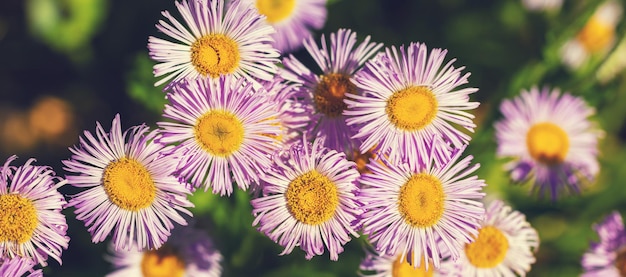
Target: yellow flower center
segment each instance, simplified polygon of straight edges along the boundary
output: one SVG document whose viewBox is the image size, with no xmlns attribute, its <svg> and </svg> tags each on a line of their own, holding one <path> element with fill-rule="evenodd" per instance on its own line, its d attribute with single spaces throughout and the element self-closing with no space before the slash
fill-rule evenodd
<svg viewBox="0 0 626 277">
<path fill-rule="evenodd" d="M 297 221 L 310 225 L 318 225 L 323 223 L 330 219 L 334 214 L 339 202 L 337 187 L 328 177 L 321 174 L 315 170 L 312 170 L 299 176 L 290 182 L 285 195 L 288 209 Z"/>
<path fill-rule="evenodd" d="M 150 173 L 145 166 L 136 160 L 131 158 L 122 158 L 108 164 L 104 170 L 103 179 L 104 190 L 112 203 L 123 209 L 131 211 L 137 211 L 151 205 L 156 195 L 157 189 Z"/>
<path fill-rule="evenodd" d="M 434 268 L 432 263 L 429 263 L 427 271 L 423 263 L 418 267 L 413 267 L 406 259 L 402 259 L 399 256 L 394 262 L 392 266 L 392 272 L 391 277 L 430 277 L 434 276 Z"/>
<path fill-rule="evenodd" d="M 184 276 L 185 270 L 185 262 L 172 250 L 169 247 L 165 246 L 155 250 L 151 250 L 144 252 L 142 260 L 140 265 L 142 274 L 143 277 L 180 277 Z"/>
<path fill-rule="evenodd" d="M 415 227 L 419 227 L 423 228 L 432 226 L 437 223 L 442 216 L 444 211 L 444 194 L 443 187 L 439 179 L 429 174 L 421 173 L 412 176 L 400 189 L 398 203 L 399 212 L 407 223 Z"/>
<path fill-rule="evenodd" d="M 552 165 L 558 164 L 564 161 L 569 149 L 569 141 L 567 133 L 561 128 L 553 123 L 545 122 L 534 124 L 527 133 L 526 140 L 527 146 L 530 154 L 534 159 L 545 164 Z"/>
<path fill-rule="evenodd" d="M 0 242 L 12 242 L 23 243 L 29 241 L 39 222 L 37 212 L 35 207 L 31 200 L 18 194 L 6 194 L 4 195 L 0 195 Z"/>
<path fill-rule="evenodd" d="M 343 110 L 347 108 L 347 105 L 343 102 L 347 93 L 356 94 L 356 86 L 352 83 L 347 75 L 336 73 L 329 74 L 323 75 L 314 90 L 314 103 L 317 111 L 322 113 L 330 117 L 337 117 L 342 115 Z"/>
<path fill-rule="evenodd" d="M 438 102 L 433 93 L 428 87 L 422 86 L 413 86 L 396 92 L 387 100 L 386 113 L 390 121 L 398 128 L 403 130 L 412 131 L 420 130 L 430 124 L 437 114 L 438 108 Z"/>
<path fill-rule="evenodd" d="M 615 261 L 615 266 L 619 272 L 620 276 L 622 277 L 626 277 L 626 248 L 621 248 L 623 249 L 618 250 L 617 255 Z"/>
<path fill-rule="evenodd" d="M 294 10 L 296 2 L 295 0 L 256 0 L 256 6 L 260 14 L 265 15 L 269 23 L 276 23 L 281 21 L 287 18 L 291 15 Z"/>
<path fill-rule="evenodd" d="M 225 157 L 230 155 L 239 149 L 243 142 L 244 138 L 244 127 L 242 122 L 232 113 L 225 111 L 217 111 L 213 110 L 208 112 L 199 118 L 198 119 L 194 128 L 196 141 L 203 147 L 203 149 L 215 156 Z"/>
<path fill-rule="evenodd" d="M 220 75 L 233 73 L 238 66 L 240 59 L 240 55 L 237 43 L 232 39 L 222 34 L 210 34 L 197 39 L 191 46 L 191 62 L 197 71 L 204 76 L 209 76 L 213 78 L 219 77 Z"/>
<path fill-rule="evenodd" d="M 592 16 L 583 28 L 577 35 L 577 39 L 589 53 L 595 53 L 609 46 L 613 40 L 615 36 L 615 28 L 609 23 L 603 21 L 596 16 Z"/>
<path fill-rule="evenodd" d="M 508 240 L 500 230 L 492 226 L 486 226 L 479 229 L 479 233 L 474 242 L 465 245 L 465 250 L 466 256 L 471 264 L 478 268 L 493 268 L 503 261 L 509 248 L 509 244 Z"/>
</svg>

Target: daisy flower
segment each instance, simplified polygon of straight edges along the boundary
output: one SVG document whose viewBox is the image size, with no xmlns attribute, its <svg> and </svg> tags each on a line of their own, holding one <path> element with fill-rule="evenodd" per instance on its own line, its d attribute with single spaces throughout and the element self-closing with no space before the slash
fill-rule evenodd
<svg viewBox="0 0 626 277">
<path fill-rule="evenodd" d="M 274 40 L 273 46 L 283 53 L 292 52 L 299 49 L 303 43 L 303 37 L 311 36 L 311 30 L 320 30 L 324 25 L 327 17 L 326 0 L 244 0 L 255 5 L 260 14 L 264 15 L 268 24 L 274 27 L 277 31 L 271 36 Z"/>
<path fill-rule="evenodd" d="M 159 31 L 172 38 L 175 42 L 150 36 L 148 46 L 150 57 L 159 63 L 154 66 L 155 77 L 166 76 L 154 84 L 157 86 L 171 80 L 176 83 L 184 79 L 194 79 L 207 77 L 214 78 L 225 74 L 254 79 L 270 80 L 276 71 L 279 53 L 272 45 L 271 35 L 275 31 L 251 5 L 235 0 L 230 1 L 227 6 L 223 0 L 183 0 L 175 4 L 187 27 L 175 19 L 167 10 L 161 13 L 170 23 L 161 20 L 156 26 Z"/>
<path fill-rule="evenodd" d="M 424 264 L 418 267 L 413 267 L 409 262 L 412 258 L 400 255 L 393 256 L 376 253 L 375 251 L 370 250 L 366 250 L 366 255 L 359 267 L 359 275 L 363 277 L 432 277 L 447 276 L 448 272 L 445 271 L 446 267 L 434 268 L 432 263 L 430 260 L 429 262 L 428 270 Z M 447 258 L 445 254 L 442 257 Z"/>
<path fill-rule="evenodd" d="M 484 216 L 484 209 L 480 200 L 486 195 L 480 191 L 485 183 L 472 174 L 479 168 L 479 164 L 470 165 L 472 156 L 459 160 L 464 148 L 456 149 L 447 161 L 438 166 L 433 148 L 421 160 L 396 164 L 391 162 L 385 157 L 380 157 L 380 162 L 370 162 L 367 166 L 371 173 L 362 174 L 358 180 L 361 186 L 358 200 L 363 203 L 364 211 L 362 215 L 363 233 L 367 236 L 378 253 L 389 256 L 398 257 L 402 260 L 407 256 L 411 257 L 410 264 L 415 267 L 420 267 L 422 260 L 431 260 L 435 268 L 439 268 L 443 257 L 442 253 L 448 253 L 453 261 L 459 258 L 461 245 L 473 241 L 472 236 L 478 234 L 479 221 Z M 429 268 L 427 261 L 425 268 Z"/>
<path fill-rule="evenodd" d="M 110 250 L 113 256 L 109 257 L 111 263 L 113 264 L 115 271 L 107 275 L 107 277 L 146 276 L 158 276 L 191 277 L 199 276 L 210 277 L 217 277 L 221 276 L 222 268 L 220 264 L 223 258 L 221 254 L 216 249 L 211 239 L 206 232 L 196 228 L 184 226 L 175 228 L 168 240 L 163 246 L 157 249 L 141 251 L 134 247 L 129 251 L 119 250 L 115 251 L 111 245 Z"/>
<path fill-rule="evenodd" d="M 7 159 L 0 169 L 0 256 L 14 268 L 24 266 L 15 263 L 31 263 L 31 261 L 17 261 L 17 258 L 32 259 L 32 263 L 46 266 L 48 257 L 53 257 L 60 265 L 62 251 L 68 247 L 69 238 L 66 233 L 68 227 L 65 216 L 61 212 L 66 203 L 65 198 L 56 190 L 66 184 L 67 180 L 58 177 L 50 167 L 33 165 L 36 159 L 28 159 L 24 165 L 16 167 L 9 165 L 18 157 L 14 155 Z"/>
<path fill-rule="evenodd" d="M 304 41 L 304 46 L 321 71 L 319 75 L 308 68 L 291 54 L 283 60 L 285 70 L 280 72 L 286 80 L 303 84 L 298 94 L 304 105 L 311 107 L 312 112 L 310 120 L 305 129 L 311 137 L 326 136 L 325 146 L 332 149 L 349 153 L 358 148 L 357 141 L 351 138 L 354 134 L 351 129 L 347 127 L 343 113 L 346 108 L 344 100 L 348 94 L 357 94 L 357 88 L 351 80 L 356 71 L 360 69 L 363 64 L 382 47 L 382 44 L 370 43 L 370 36 L 366 37 L 361 43 L 357 45 L 357 34 L 347 29 L 340 29 L 335 33 L 330 33 L 330 49 L 327 45 L 324 35 L 321 37 L 321 49 L 316 45 L 313 36 Z"/>
<path fill-rule="evenodd" d="M 71 148 L 72 155 L 70 159 L 62 161 L 68 174 L 68 183 L 78 188 L 85 188 L 80 193 L 73 195 L 68 205 L 75 208 L 76 218 L 84 222 L 92 236 L 92 242 L 99 243 L 112 233 L 112 242 L 116 249 L 130 249 L 135 243 L 139 249 L 151 249 L 160 247 L 170 234 L 170 230 L 175 227 L 172 221 L 185 226 L 186 221 L 181 214 L 192 215 L 186 208 L 194 206 L 187 199 L 189 191 L 185 184 L 181 183 L 172 175 L 176 162 L 169 158 L 162 158 L 162 151 L 167 151 L 171 148 L 153 142 L 160 136 L 157 130 L 150 131 L 146 125 L 133 126 L 122 133 L 119 113 L 113 120 L 110 133 L 105 132 L 101 125 L 97 121 L 95 136 L 89 131 L 84 131 L 84 138 L 80 137 L 79 145 Z"/>
<path fill-rule="evenodd" d="M 393 160 L 409 157 L 419 157 L 428 155 L 426 145 L 430 143 L 434 134 L 441 134 L 442 138 L 458 149 L 469 142 L 470 136 L 453 127 L 457 125 L 473 132 L 475 125 L 472 121 L 474 116 L 465 111 L 478 107 L 479 103 L 469 101 L 469 94 L 476 92 L 477 88 L 456 88 L 468 82 L 469 73 L 460 75 L 464 67 L 456 68 L 452 66 L 454 59 L 443 65 L 447 50 L 433 49 L 428 57 L 426 45 L 418 43 L 412 43 L 406 49 L 400 46 L 399 51 L 393 46 L 380 53 L 366 64 L 364 68 L 355 75 L 356 87 L 364 91 L 363 95 L 348 94 L 346 99 L 347 109 L 343 114 L 349 117 L 345 120 L 349 126 L 356 127 L 358 131 L 354 138 L 363 139 L 360 149 L 363 153 L 376 145 L 379 152 L 386 153 Z M 448 147 L 442 144 L 442 148 Z"/>
<path fill-rule="evenodd" d="M 0 276 L 35 277 L 44 277 L 41 269 L 34 270 L 33 268 L 36 264 L 33 259 L 20 257 L 8 258 L 6 257 L 0 260 Z"/>
<path fill-rule="evenodd" d="M 291 253 L 294 248 L 298 246 L 306 252 L 306 258 L 310 259 L 316 255 L 323 255 L 325 247 L 330 255 L 330 259 L 336 261 L 339 253 L 343 252 L 343 245 L 351 240 L 350 235 L 358 237 L 356 222 L 361 210 L 355 195 L 357 189 L 355 181 L 359 174 L 356 170 L 353 162 L 349 162 L 342 153 L 323 147 L 323 138 L 317 138 L 311 146 L 304 139 L 301 143 L 293 144 L 290 149 L 280 152 L 279 157 L 275 157 L 273 166 L 262 178 L 263 195 L 251 200 L 254 217 L 253 225 L 275 242 L 285 248 L 281 255 Z"/>
<path fill-rule="evenodd" d="M 266 91 L 262 89 L 254 90 L 250 82 L 230 76 L 223 76 L 217 79 L 197 80 L 173 88 L 172 92 L 167 95 L 169 102 L 165 107 L 163 116 L 175 122 L 157 122 L 158 126 L 162 128 L 163 137 L 158 140 L 161 144 L 177 144 L 170 154 L 181 157 L 176 173 L 180 178 L 191 181 L 194 187 L 204 186 L 206 190 L 211 187 L 214 194 L 229 195 L 233 192 L 233 180 L 240 189 L 246 190 L 251 183 L 258 183 L 258 174 L 271 165 L 270 155 L 280 147 L 277 139 L 281 134 L 276 107 L 268 100 Z"/>
<path fill-rule="evenodd" d="M 622 4 L 614 0 L 608 0 L 601 4 L 587 21 L 583 28 L 572 38 L 566 41 L 561 48 L 559 53 L 564 64 L 571 69 L 576 69 L 582 66 L 592 55 L 599 54 L 606 54 L 612 48 L 615 43 L 616 37 L 616 27 L 621 19 L 623 9 Z"/>
<path fill-rule="evenodd" d="M 522 91 L 520 96 L 510 100 L 504 100 L 499 108 L 505 118 L 495 123 L 496 135 L 498 145 L 496 154 L 500 157 L 511 157 L 515 159 L 507 164 L 506 168 L 511 171 L 511 178 L 517 182 L 529 180 L 533 181 L 535 190 L 542 196 L 546 193 L 550 193 L 554 201 L 563 190 L 580 192 L 580 182 L 591 181 L 599 171 L 599 165 L 596 158 L 597 152 L 597 140 L 602 134 L 589 122 L 588 117 L 594 114 L 594 110 L 586 104 L 583 99 L 566 93 L 561 94 L 559 90 L 555 88 L 551 90 L 545 86 L 541 91 L 534 86 L 530 91 Z"/>
<path fill-rule="evenodd" d="M 537 232 L 526 220 L 524 214 L 514 210 L 499 200 L 494 200 L 488 206 L 478 234 L 473 242 L 465 244 L 461 257 L 457 263 L 450 265 L 450 276 L 486 277 L 493 276 L 525 276 L 535 261 L 533 253 L 539 246 L 539 238 Z"/>
<path fill-rule="evenodd" d="M 599 236 L 600 241 L 592 243 L 589 249 L 582 257 L 582 265 L 584 270 L 583 277 L 617 277 L 626 275 L 626 235 L 622 218 L 619 212 L 615 211 L 610 214 L 600 223 L 593 226 L 593 228 Z"/>
</svg>

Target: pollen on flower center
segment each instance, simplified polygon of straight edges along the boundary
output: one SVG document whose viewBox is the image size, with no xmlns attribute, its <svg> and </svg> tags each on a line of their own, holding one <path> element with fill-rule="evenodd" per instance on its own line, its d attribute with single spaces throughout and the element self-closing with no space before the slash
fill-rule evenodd
<svg viewBox="0 0 626 277">
<path fill-rule="evenodd" d="M 615 259 L 615 266 L 617 269 L 619 273 L 619 276 L 626 276 L 626 248 L 621 248 L 623 249 L 618 250 L 617 255 Z"/>
<path fill-rule="evenodd" d="M 342 113 L 347 107 L 344 101 L 346 94 L 356 94 L 356 86 L 352 83 L 347 75 L 336 73 L 329 74 L 323 75 L 314 90 L 314 103 L 317 111 L 322 113 L 330 117 L 337 117 L 342 115 Z"/>
<path fill-rule="evenodd" d="M 583 28 L 578 34 L 576 38 L 582 44 L 586 51 L 591 53 L 595 53 L 603 49 L 608 46 L 612 42 L 615 37 L 615 28 L 609 23 L 603 21 L 596 16 L 592 16 Z"/>
<path fill-rule="evenodd" d="M 290 182 L 285 195 L 288 209 L 297 221 L 310 225 L 318 225 L 323 223 L 330 219 L 334 214 L 339 202 L 337 187 L 327 176 L 321 174 L 315 170 L 312 170 L 299 176 Z"/>
<path fill-rule="evenodd" d="M 552 123 L 544 122 L 535 124 L 531 127 L 527 134 L 526 141 L 530 155 L 536 160 L 545 164 L 551 165 L 558 164 L 564 161 L 569 149 L 569 139 L 567 133 L 562 128 Z"/>
<path fill-rule="evenodd" d="M 240 55 L 237 43 L 230 38 L 222 34 L 210 34 L 197 39 L 191 46 L 191 62 L 197 71 L 204 76 L 209 76 L 213 78 L 219 77 L 222 74 L 226 74 L 233 73 L 238 66 L 240 59 Z"/>
<path fill-rule="evenodd" d="M 479 268 L 493 268 L 503 261 L 509 248 L 509 242 L 505 235 L 498 229 L 492 226 L 486 226 L 479 229 L 479 233 L 475 241 L 466 245 L 465 250 L 466 255 L 470 263 Z"/>
<path fill-rule="evenodd" d="M 422 86 L 413 86 L 396 92 L 387 100 L 386 113 L 389 119 L 394 125 L 400 129 L 408 131 L 415 131 L 423 128 L 430 124 L 437 114 L 438 106 L 438 102 L 433 93 L 428 87 Z"/>
<path fill-rule="evenodd" d="M 407 223 L 415 227 L 430 227 L 437 223 L 442 216 L 444 211 L 444 194 L 443 187 L 439 179 L 429 174 L 421 173 L 412 176 L 400 189 L 398 203 L 398 208 L 401 215 Z"/>
<path fill-rule="evenodd" d="M 105 191 L 111 202 L 123 209 L 131 211 L 137 211 L 151 205 L 156 195 L 156 186 L 150 172 L 137 160 L 130 158 L 122 158 L 108 164 L 104 170 L 103 179 L 103 184 Z"/>
<path fill-rule="evenodd" d="M 269 23 L 276 23 L 281 21 L 289 17 L 292 13 L 295 7 L 296 1 L 294 0 L 256 0 L 256 6 L 260 14 L 265 15 Z"/>
<path fill-rule="evenodd" d="M 215 156 L 225 157 L 230 155 L 239 149 L 243 142 L 244 138 L 244 127 L 242 122 L 233 114 L 229 112 L 212 110 L 200 117 L 198 119 L 194 127 L 195 137 L 198 143 L 208 152 Z"/>
<path fill-rule="evenodd" d="M 32 201 L 18 194 L 6 194 L 4 195 L 0 195 L 0 242 L 11 242 L 24 243 L 31 239 L 32 235 L 38 224 L 38 219 L 36 209 Z"/>
<path fill-rule="evenodd" d="M 180 277 L 184 276 L 185 270 L 185 263 L 168 245 L 155 250 L 149 250 L 144 253 L 142 259 L 140 266 L 141 268 L 142 276 L 147 277 Z"/>
<path fill-rule="evenodd" d="M 394 262 L 392 266 L 392 272 L 391 277 L 432 277 L 434 274 L 434 268 L 432 264 L 433 263 L 429 263 L 427 271 L 426 267 L 423 263 L 417 268 L 413 266 L 405 259 L 403 259 L 399 256 Z"/>
</svg>

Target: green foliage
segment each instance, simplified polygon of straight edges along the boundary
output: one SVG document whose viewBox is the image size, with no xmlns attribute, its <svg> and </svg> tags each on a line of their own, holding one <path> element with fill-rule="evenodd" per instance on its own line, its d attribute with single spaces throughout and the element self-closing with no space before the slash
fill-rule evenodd
<svg viewBox="0 0 626 277">
<path fill-rule="evenodd" d="M 91 39 L 97 31 L 107 13 L 107 1 L 103 0 L 28 0 L 26 3 L 26 13 L 31 33 L 57 51 L 69 54 L 72 59 L 81 60 L 86 53 L 84 51 L 89 50 L 88 45 Z"/>
</svg>

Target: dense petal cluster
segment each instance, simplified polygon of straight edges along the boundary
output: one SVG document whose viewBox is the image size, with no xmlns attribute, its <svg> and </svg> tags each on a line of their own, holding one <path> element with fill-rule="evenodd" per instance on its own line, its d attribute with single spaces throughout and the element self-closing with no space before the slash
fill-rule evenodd
<svg viewBox="0 0 626 277">
<path fill-rule="evenodd" d="M 122 250 L 115 250 L 113 245 L 109 245 L 112 256 L 108 258 L 116 270 L 106 276 L 108 277 L 143 276 L 190 276 L 217 277 L 221 276 L 222 270 L 221 262 L 223 258 L 220 252 L 216 248 L 211 238 L 203 231 L 194 227 L 186 226 L 182 226 L 173 230 L 171 235 L 168 240 L 161 248 L 154 250 L 139 250 L 134 246 L 130 251 Z"/>
<path fill-rule="evenodd" d="M 615 211 L 610 214 L 601 222 L 594 225 L 593 228 L 599 237 L 599 241 L 593 242 L 587 252 L 582 256 L 582 264 L 584 272 L 581 276 L 590 277 L 613 276 L 624 276 L 626 273 L 626 231 L 624 227 L 622 216 L 619 212 Z"/>
<path fill-rule="evenodd" d="M 360 185 L 359 200 L 363 202 L 364 212 L 362 216 L 363 232 L 379 253 L 395 257 L 400 254 L 400 259 L 404 259 L 407 255 L 411 257 L 410 264 L 417 268 L 425 261 L 427 270 L 430 259 L 436 268 L 440 267 L 442 257 L 441 253 L 447 252 L 453 261 L 459 258 L 462 245 L 473 240 L 485 211 L 480 201 L 485 195 L 481 190 L 485 183 L 472 174 L 479 168 L 478 164 L 471 165 L 472 155 L 461 159 L 462 151 L 456 151 L 449 159 L 439 166 L 435 162 L 434 151 L 430 151 L 424 160 L 401 164 L 394 164 L 384 158 L 379 162 L 369 162 L 368 169 L 372 172 L 362 174 L 358 181 Z M 440 239 L 442 243 L 434 243 Z"/>
<path fill-rule="evenodd" d="M 163 146 L 154 142 L 160 135 L 157 130 L 150 131 L 146 125 L 134 126 L 122 132 L 120 115 L 116 115 L 112 122 L 110 132 L 106 132 L 98 121 L 95 135 L 86 130 L 78 145 L 69 149 L 73 154 L 70 159 L 63 161 L 69 184 L 83 190 L 69 199 L 69 207 L 74 207 L 77 220 L 83 221 L 91 234 L 93 243 L 101 242 L 111 234 L 116 249 L 130 249 L 134 244 L 140 249 L 158 248 L 166 241 L 174 224 L 186 225 L 183 214 L 191 215 L 187 208 L 193 206 L 186 197 L 190 192 L 188 187 L 172 175 L 177 161 L 172 158 L 162 158 L 163 151 L 167 152 L 171 146 Z"/>
<path fill-rule="evenodd" d="M 303 42 L 302 38 L 310 35 L 312 31 L 321 29 L 326 21 L 327 13 L 326 4 L 327 0 L 287 0 L 283 1 L 267 0 L 245 0 L 246 2 L 253 3 L 261 15 L 265 16 L 267 23 L 277 29 L 275 33 L 271 35 L 273 39 L 273 46 L 279 50 L 284 55 L 299 49 L 302 47 Z"/>
<path fill-rule="evenodd" d="M 375 147 L 380 152 L 388 155 L 393 159 L 409 159 L 428 155 L 426 148 L 431 142 L 434 135 L 440 135 L 446 143 L 451 143 L 454 148 L 461 148 L 471 140 L 470 136 L 453 126 L 459 126 L 471 132 L 475 126 L 472 120 L 474 116 L 466 112 L 479 106 L 479 102 L 469 102 L 469 95 L 477 91 L 477 88 L 458 88 L 468 82 L 469 73 L 462 74 L 464 67 L 453 67 L 454 59 L 444 64 L 447 50 L 433 49 L 429 54 L 426 45 L 421 43 L 412 43 L 407 47 L 389 47 L 369 61 L 354 77 L 355 84 L 362 94 L 348 94 L 346 99 L 347 109 L 344 113 L 348 125 L 358 128 L 354 138 L 362 139 L 361 153 Z M 438 148 L 446 144 L 433 145 Z"/>
<path fill-rule="evenodd" d="M 512 179 L 517 182 L 529 181 L 534 184 L 533 188 L 541 195 L 549 194 L 555 201 L 563 192 L 572 192 L 579 193 L 583 184 L 593 181 L 599 170 L 599 165 L 596 157 L 598 153 L 597 142 L 602 134 L 588 118 L 594 114 L 594 110 L 585 103 L 584 99 L 546 87 L 540 90 L 534 87 L 527 91 L 522 91 L 519 96 L 502 102 L 500 109 L 504 118 L 495 123 L 496 137 L 498 142 L 497 155 L 514 159 L 505 166 L 510 171 Z"/>
<path fill-rule="evenodd" d="M 311 144 L 305 141 L 294 144 L 288 149 L 281 151 L 273 158 L 274 163 L 261 179 L 262 195 L 251 201 L 255 218 L 253 224 L 271 239 L 285 248 L 282 254 L 290 254 L 295 247 L 299 247 L 306 252 L 307 259 L 323 254 L 327 248 L 331 260 L 337 260 L 339 253 L 343 252 L 343 245 L 351 240 L 350 236 L 358 237 L 357 228 L 357 219 L 361 212 L 361 208 L 355 194 L 357 190 L 355 182 L 358 175 L 353 162 L 348 161 L 344 154 L 324 147 L 322 139 L 317 139 Z"/>
<path fill-rule="evenodd" d="M 190 181 L 194 187 L 212 188 L 213 194 L 230 195 L 233 190 L 233 181 L 243 190 L 258 182 L 259 176 L 271 164 L 270 157 L 282 144 L 277 138 L 281 135 L 278 105 L 273 103 L 265 90 L 261 89 L 257 90 L 253 89 L 252 84 L 240 78 L 225 75 L 217 79 L 198 80 L 175 86 L 167 96 L 169 103 L 164 110 L 164 117 L 174 121 L 157 122 L 164 135 L 157 140 L 164 145 L 175 145 L 167 156 L 180 157 L 179 163 L 175 165 L 176 173 L 181 179 Z"/>
<path fill-rule="evenodd" d="M 534 252 L 538 250 L 539 244 L 539 237 L 537 232 L 526 220 L 524 215 L 518 211 L 514 211 L 511 207 L 507 206 L 500 200 L 494 200 L 487 206 L 485 217 L 482 221 L 477 238 L 471 243 L 465 245 L 460 260 L 456 263 L 447 263 L 449 276 L 487 277 L 496 276 L 525 276 L 530 270 L 532 265 L 535 261 Z"/>
<path fill-rule="evenodd" d="M 344 101 L 349 95 L 358 93 L 352 78 L 365 62 L 381 48 L 383 44 L 370 42 L 369 35 L 361 42 L 357 44 L 357 33 L 347 29 L 340 29 L 335 33 L 330 33 L 330 46 L 322 34 L 320 47 L 312 36 L 304 40 L 304 46 L 308 53 L 313 59 L 318 69 L 310 69 L 293 55 L 283 58 L 285 69 L 280 72 L 280 76 L 288 81 L 302 84 L 299 88 L 297 96 L 310 114 L 310 122 L 303 128 L 312 138 L 322 136 L 326 137 L 325 147 L 351 155 L 360 145 L 360 141 L 353 139 L 354 130 L 347 126 L 344 112 L 347 107 Z"/>
<path fill-rule="evenodd" d="M 70 238 L 66 235 L 68 226 L 62 210 L 66 202 L 64 196 L 57 190 L 68 181 L 58 177 L 50 167 L 33 165 L 36 159 L 28 159 L 24 165 L 12 167 L 11 163 L 18 157 L 14 155 L 5 160 L 4 165 L 0 167 L 0 258 L 2 262 L 0 269 L 9 272 L 14 270 L 24 272 L 36 264 L 47 265 L 47 259 L 51 257 L 61 264 L 61 256 L 63 249 L 67 249 Z"/>
<path fill-rule="evenodd" d="M 214 78 L 224 74 L 230 74 L 252 80 L 256 78 L 264 80 L 271 80 L 276 71 L 279 53 L 272 45 L 272 40 L 271 36 L 275 31 L 250 4 L 235 0 L 227 1 L 217 0 L 183 0 L 175 5 L 185 21 L 186 27 L 167 11 L 162 11 L 163 16 L 170 22 L 160 20 L 156 28 L 177 42 L 149 36 L 148 50 L 151 58 L 158 62 L 154 67 L 154 73 L 155 77 L 165 76 L 154 85 L 159 85 L 170 81 L 174 83 L 187 79 Z"/>
</svg>

